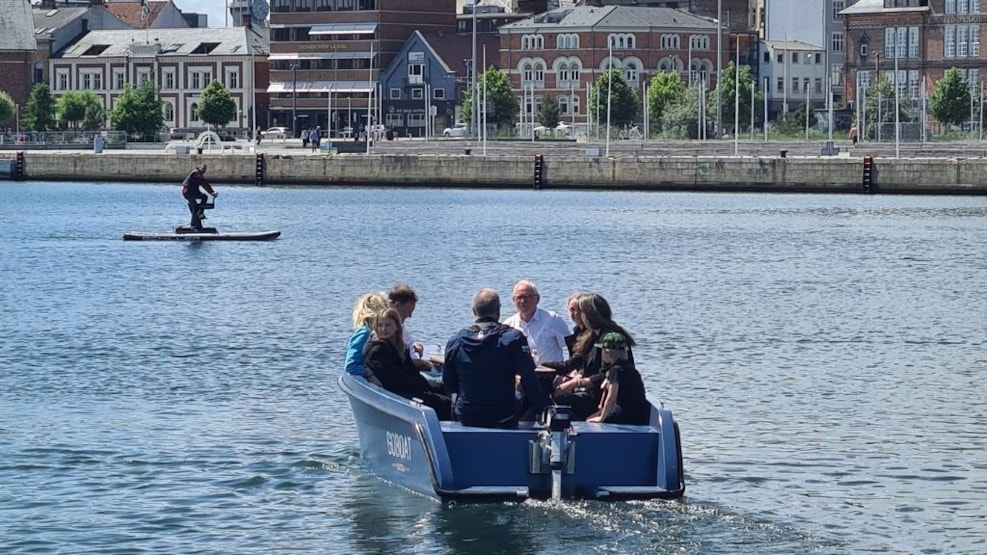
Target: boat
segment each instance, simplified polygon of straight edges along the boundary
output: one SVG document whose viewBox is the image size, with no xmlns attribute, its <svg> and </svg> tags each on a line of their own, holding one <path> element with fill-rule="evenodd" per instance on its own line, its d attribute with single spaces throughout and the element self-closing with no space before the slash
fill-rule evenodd
<svg viewBox="0 0 987 555">
<path fill-rule="evenodd" d="M 195 230 L 187 226 L 178 226 L 173 233 L 149 232 L 128 232 L 123 234 L 123 240 L 128 241 L 264 241 L 276 239 L 280 236 L 281 232 L 276 230 L 272 231 L 221 233 L 214 228 L 206 227 L 201 230 Z"/>
<path fill-rule="evenodd" d="M 400 397 L 360 377 L 344 373 L 337 383 L 349 398 L 358 434 L 361 458 L 366 466 L 380 478 L 441 501 L 465 500 L 584 499 L 617 500 L 622 499 L 679 498 L 684 494 L 685 484 L 679 428 L 671 412 L 653 403 L 649 426 L 586 423 L 570 421 L 568 407 L 550 406 L 538 422 L 521 422 L 518 428 L 509 430 L 468 427 L 453 421 L 440 421 L 433 409 L 417 401 Z"/>
</svg>

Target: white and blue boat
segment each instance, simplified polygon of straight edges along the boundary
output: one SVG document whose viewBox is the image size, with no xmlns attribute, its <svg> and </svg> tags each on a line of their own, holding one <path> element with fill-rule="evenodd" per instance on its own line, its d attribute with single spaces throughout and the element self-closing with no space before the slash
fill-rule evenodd
<svg viewBox="0 0 987 555">
<path fill-rule="evenodd" d="M 670 411 L 652 404 L 650 425 L 644 426 L 570 422 L 566 407 L 550 407 L 543 422 L 522 422 L 517 430 L 468 427 L 453 421 L 441 421 L 429 406 L 395 395 L 361 377 L 343 373 L 338 383 L 350 400 L 359 438 L 361 457 L 370 470 L 383 479 L 438 500 L 528 499 L 587 499 L 680 498 L 685 488 L 679 428 Z"/>
</svg>

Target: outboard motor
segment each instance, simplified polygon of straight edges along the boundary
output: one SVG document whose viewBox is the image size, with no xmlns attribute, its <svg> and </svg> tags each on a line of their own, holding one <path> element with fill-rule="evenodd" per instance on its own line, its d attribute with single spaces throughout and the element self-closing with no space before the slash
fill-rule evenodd
<svg viewBox="0 0 987 555">
<path fill-rule="evenodd" d="M 551 473 L 552 479 L 552 501 L 558 501 L 562 499 L 562 473 L 570 474 L 574 471 L 575 455 L 575 443 L 569 441 L 569 434 L 571 426 L 571 406 L 555 405 L 546 408 L 542 415 L 540 423 L 544 429 L 539 433 L 537 441 L 531 441 L 529 445 L 530 455 L 530 473 L 543 474 Z"/>
</svg>

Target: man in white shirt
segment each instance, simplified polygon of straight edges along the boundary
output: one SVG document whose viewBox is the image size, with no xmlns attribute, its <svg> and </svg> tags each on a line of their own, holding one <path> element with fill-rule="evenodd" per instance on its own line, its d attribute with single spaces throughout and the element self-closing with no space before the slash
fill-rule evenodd
<svg viewBox="0 0 987 555">
<path fill-rule="evenodd" d="M 520 331 L 526 336 L 534 361 L 538 364 L 553 362 L 561 362 L 565 360 L 566 347 L 565 338 L 570 332 L 567 325 L 561 316 L 556 313 L 538 307 L 540 296 L 534 283 L 527 280 L 521 280 L 513 287 L 513 302 L 519 312 L 505 320 L 505 324 Z"/>
<path fill-rule="evenodd" d="M 394 287 L 388 294 L 389 305 L 398 312 L 402 320 L 403 336 L 411 358 L 416 368 L 425 371 L 430 371 L 434 369 L 433 365 L 427 360 L 421 358 L 423 354 L 423 345 L 415 341 L 408 330 L 406 321 L 413 315 L 418 299 L 417 294 L 410 286 L 401 284 Z"/>
</svg>

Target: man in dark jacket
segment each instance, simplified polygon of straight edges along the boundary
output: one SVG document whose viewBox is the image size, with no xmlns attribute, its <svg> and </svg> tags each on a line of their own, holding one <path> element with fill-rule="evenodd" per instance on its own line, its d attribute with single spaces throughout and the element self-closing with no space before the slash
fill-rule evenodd
<svg viewBox="0 0 987 555">
<path fill-rule="evenodd" d="M 517 426 L 520 404 L 516 396 L 515 376 L 520 376 L 522 388 L 527 406 L 541 412 L 546 402 L 534 370 L 535 366 L 525 336 L 519 331 L 499 323 L 500 313 L 500 301 L 498 293 L 491 289 L 483 289 L 474 296 L 473 311 L 477 322 L 461 331 L 449 341 L 446 347 L 443 380 L 447 393 L 451 395 L 455 415 L 462 424 L 469 426 L 500 428 L 512 428 Z"/>
<path fill-rule="evenodd" d="M 183 186 L 182 193 L 188 204 L 191 215 L 190 227 L 196 230 L 202 230 L 202 225 L 201 220 L 205 218 L 203 211 L 203 205 L 207 202 L 208 198 L 206 194 L 200 191 L 200 187 L 204 188 L 214 198 L 218 195 L 204 177 L 207 167 L 205 163 L 190 172 L 183 182 Z"/>
</svg>

